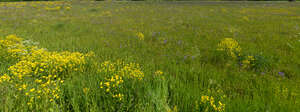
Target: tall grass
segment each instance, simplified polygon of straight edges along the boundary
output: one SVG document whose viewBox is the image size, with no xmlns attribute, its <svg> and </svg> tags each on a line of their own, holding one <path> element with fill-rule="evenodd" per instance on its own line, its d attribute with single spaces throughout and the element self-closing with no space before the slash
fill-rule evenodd
<svg viewBox="0 0 300 112">
<path fill-rule="evenodd" d="M 109 2 L 21 2 L 19 3 L 0 3 L 0 35 L 4 40 L 7 35 L 14 34 L 18 37 L 38 42 L 38 48 L 47 48 L 49 52 L 60 52 L 64 51 L 85 53 L 94 52 L 96 56 L 85 59 L 84 71 L 61 73 L 68 77 L 63 77 L 64 82 L 60 87 L 60 98 L 52 102 L 47 99 L 36 102 L 35 106 L 31 107 L 27 104 L 30 100 L 20 91 L 10 88 L 10 84 L 0 84 L 0 111 L 150 111 L 205 111 L 206 107 L 210 112 L 215 110 L 208 102 L 202 102 L 202 96 L 213 96 L 216 106 L 219 101 L 225 105 L 225 111 L 235 112 L 248 111 L 272 111 L 295 112 L 299 110 L 299 85 L 300 45 L 300 9 L 297 2 L 292 4 L 286 2 L 276 3 L 233 3 L 221 4 L 215 3 L 205 4 L 193 2 L 181 4 L 177 3 Z M 121 59 L 122 62 L 139 64 L 144 76 L 142 80 L 137 80 L 129 78 L 124 78 L 124 82 L 117 92 L 125 95 L 121 101 L 117 99 L 99 85 L 119 72 L 99 72 L 100 64 L 106 61 L 114 63 Z M 230 57 L 227 53 L 218 50 L 219 44 L 225 38 L 233 38 L 241 48 L 240 55 L 235 58 Z M 0 74 L 11 73 L 8 69 L 19 60 L 8 62 L 0 58 Z M 243 67 L 243 61 L 247 59 L 247 55 L 255 57 L 255 66 Z M 124 66 L 119 65 L 115 67 L 120 69 Z M 163 71 L 160 76 L 157 71 Z M 140 39 L 142 34 L 144 38 Z"/>
</svg>

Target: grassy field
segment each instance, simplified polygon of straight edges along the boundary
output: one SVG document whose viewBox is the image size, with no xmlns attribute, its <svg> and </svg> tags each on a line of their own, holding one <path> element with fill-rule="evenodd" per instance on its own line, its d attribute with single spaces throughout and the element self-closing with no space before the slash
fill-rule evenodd
<svg viewBox="0 0 300 112">
<path fill-rule="evenodd" d="M 284 2 L 163 2 L 159 3 L 141 2 L 7 2 L 0 4 L 0 102 L 0 111 L 6 112 L 17 111 L 59 112 L 64 111 L 105 111 L 170 112 L 217 111 L 242 112 L 296 112 L 300 110 L 300 3 L 296 2 L 292 3 Z"/>
</svg>

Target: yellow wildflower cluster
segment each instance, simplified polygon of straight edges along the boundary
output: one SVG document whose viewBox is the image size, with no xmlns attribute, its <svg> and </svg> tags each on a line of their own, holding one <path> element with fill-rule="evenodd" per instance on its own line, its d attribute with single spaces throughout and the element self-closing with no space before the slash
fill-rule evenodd
<svg viewBox="0 0 300 112">
<path fill-rule="evenodd" d="M 165 76 L 164 75 L 163 76 L 164 72 L 160 70 L 158 70 L 154 72 L 154 76 L 158 78 L 159 79 L 165 80 Z"/>
<path fill-rule="evenodd" d="M 123 67 L 119 72 L 120 75 L 124 77 L 127 77 L 135 79 L 142 80 L 144 76 L 144 74 L 141 70 L 141 68 L 139 64 L 134 63 L 130 63 L 123 66 Z"/>
<path fill-rule="evenodd" d="M 215 97 L 209 96 L 201 96 L 201 100 L 200 104 L 203 105 L 205 105 L 205 111 L 210 111 L 208 110 L 219 112 L 224 112 L 225 110 L 225 104 L 224 104 L 220 101 L 219 100 L 217 105 L 216 102 L 214 98 Z"/>
<path fill-rule="evenodd" d="M 139 32 L 136 34 L 139 40 L 144 40 L 144 34 L 140 32 Z"/>
<path fill-rule="evenodd" d="M 109 94 L 114 98 L 121 100 L 125 97 L 124 96 L 119 90 L 124 87 L 124 79 L 127 80 L 138 80 L 138 81 L 143 79 L 144 75 L 139 64 L 133 63 L 126 64 L 125 62 L 119 60 L 115 62 L 107 61 L 106 61 L 100 64 L 100 68 L 98 69 L 98 73 L 102 73 L 106 75 L 106 76 L 105 80 L 100 82 L 100 88 L 104 90 L 107 94 Z"/>
<path fill-rule="evenodd" d="M 27 44 L 23 39 L 18 37 L 14 35 L 8 35 L 5 40 L 0 40 L 1 51 L 3 51 L 7 54 L 6 56 L 10 58 L 13 57 L 17 62 L 8 68 L 9 75 L 6 74 L 0 77 L 0 82 L 6 81 L 10 81 L 14 86 L 16 90 L 20 91 L 20 93 L 25 93 L 25 97 L 26 96 L 30 97 L 29 105 L 33 104 L 35 99 L 40 99 L 42 96 L 52 102 L 56 99 L 59 99 L 60 87 L 61 83 L 63 83 L 63 78 L 70 73 L 76 71 L 84 71 L 84 66 L 83 66 L 86 62 L 86 58 L 91 56 L 93 53 L 84 54 L 77 52 L 66 52 L 68 51 L 60 52 L 51 52 L 33 45 Z"/>
<path fill-rule="evenodd" d="M 242 61 L 242 68 L 244 68 L 245 69 L 255 65 L 254 63 L 255 59 L 254 56 L 245 56 L 247 57 L 243 60 Z"/>
<path fill-rule="evenodd" d="M 119 60 L 115 62 L 107 61 L 106 61 L 100 64 L 100 69 L 99 67 L 98 72 L 104 72 L 108 74 L 117 74 L 121 76 L 119 77 L 124 77 L 134 79 L 142 80 L 144 76 L 144 74 L 141 69 L 140 65 L 135 63 L 126 63 L 122 61 Z"/>
<path fill-rule="evenodd" d="M 155 72 L 155 75 L 159 75 L 157 76 L 163 75 L 163 72 L 159 70 Z"/>
<path fill-rule="evenodd" d="M 42 49 L 35 49 L 37 48 L 30 50 L 30 54 L 26 55 L 23 56 L 19 62 L 12 66 L 10 66 L 8 70 L 11 71 L 12 74 L 18 76 L 21 80 L 23 76 L 32 75 L 54 75 L 52 76 L 63 75 L 60 73 L 67 72 L 77 71 L 81 71 L 84 69 L 79 65 L 85 64 L 85 58 L 89 55 L 79 53 L 77 52 L 50 52 L 46 50 Z"/>
<path fill-rule="evenodd" d="M 44 9 L 48 11 L 57 11 L 65 9 L 65 10 L 69 10 L 73 7 L 69 6 L 45 6 L 45 8 Z"/>
<path fill-rule="evenodd" d="M 235 62 L 236 61 L 237 61 L 241 68 L 244 69 L 249 69 L 247 70 L 254 69 L 261 69 L 257 67 L 260 65 L 262 59 L 258 58 L 260 57 L 259 55 L 253 56 L 255 55 L 250 55 L 246 54 L 243 52 L 241 52 L 241 48 L 236 40 L 235 40 L 231 38 L 224 38 L 218 45 L 218 46 L 217 50 L 226 53 L 226 55 L 233 58 Z M 226 65 L 230 66 L 231 64 L 229 63 Z M 266 63 L 262 62 L 267 65 L 269 64 L 267 63 Z M 263 57 L 262 55 L 261 57 Z"/>
<path fill-rule="evenodd" d="M 11 78 L 11 77 L 6 74 L 5 74 L 1 76 L 0 77 L 0 84 L 3 82 L 10 82 Z"/>
<path fill-rule="evenodd" d="M 241 49 L 237 41 L 231 38 L 227 38 L 223 39 L 218 45 L 218 49 L 217 50 L 221 51 L 225 51 L 227 54 L 228 55 L 232 57 L 233 58 L 237 58 L 240 54 Z"/>
<path fill-rule="evenodd" d="M 22 38 L 19 38 L 15 35 L 8 35 L 5 39 L 1 40 L 0 38 L 0 49 L 1 53 L 0 56 L 7 60 L 10 59 L 17 59 L 26 54 L 28 54 L 28 50 L 26 49 L 28 49 L 23 43 L 22 44 L 23 40 Z"/>
<path fill-rule="evenodd" d="M 113 98 L 119 98 L 117 99 L 122 100 L 124 95 L 120 93 L 119 94 L 119 89 L 123 87 L 123 85 L 122 85 L 124 81 L 123 81 L 122 77 L 121 77 L 118 75 L 113 75 L 115 76 L 111 76 L 111 78 L 104 79 L 106 80 L 104 82 L 100 82 L 100 88 L 105 90 L 106 93 L 111 94 Z"/>
<path fill-rule="evenodd" d="M 39 2 L 41 1 L 36 1 L 34 2 L 6 2 L 0 3 L 0 6 L 5 7 L 11 7 L 20 8 L 24 8 L 29 6 L 35 8 L 45 7 L 46 11 L 48 7 L 49 8 L 56 9 L 59 7 L 59 9 L 62 9 L 63 7 L 67 10 L 69 10 L 71 7 L 71 2 L 65 1 L 53 1 L 45 2 L 47 1 Z"/>
<path fill-rule="evenodd" d="M 54 7 L 45 7 L 45 10 L 52 11 L 60 10 L 61 8 L 61 6 L 56 6 Z"/>
</svg>

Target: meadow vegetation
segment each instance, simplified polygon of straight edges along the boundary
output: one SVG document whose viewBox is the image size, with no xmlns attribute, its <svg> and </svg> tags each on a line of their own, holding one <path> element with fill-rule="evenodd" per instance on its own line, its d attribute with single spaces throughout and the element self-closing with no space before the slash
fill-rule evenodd
<svg viewBox="0 0 300 112">
<path fill-rule="evenodd" d="M 282 112 L 299 112 L 300 102 L 300 10 L 299 3 L 280 2 L 276 3 L 265 2 L 255 3 L 199 3 L 195 2 L 181 3 L 163 2 L 159 3 L 139 2 L 74 2 L 57 1 L 53 2 L 0 2 L 0 111 L 6 112 L 33 111 L 43 112 L 54 111 L 68 111 L 72 112 L 87 111 L 97 112 L 102 111 L 177 112 L 222 112 L 226 111 L 233 112 L 248 112 L 259 111 Z"/>
</svg>

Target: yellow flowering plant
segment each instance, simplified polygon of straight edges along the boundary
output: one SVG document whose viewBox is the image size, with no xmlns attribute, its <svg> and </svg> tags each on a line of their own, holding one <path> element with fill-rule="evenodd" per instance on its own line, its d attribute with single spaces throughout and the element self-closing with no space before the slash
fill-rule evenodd
<svg viewBox="0 0 300 112">
<path fill-rule="evenodd" d="M 2 52 L 1 56 L 5 56 L 7 60 L 13 60 L 17 61 L 7 69 L 8 73 L 0 76 L 0 83 L 9 82 L 12 88 L 22 93 L 20 95 L 30 99 L 27 103 L 32 108 L 37 100 L 46 99 L 50 102 L 60 99 L 60 85 L 64 82 L 64 78 L 69 74 L 73 72 L 83 72 L 84 70 L 87 58 L 92 56 L 93 53 L 84 54 L 77 52 L 70 52 L 66 51 L 60 52 L 52 52 L 47 50 L 43 48 L 39 48 L 33 44 L 27 43 L 30 41 L 24 41 L 24 39 L 20 38 L 15 35 L 9 35 L 4 39 L 0 41 L 0 50 L 4 52 Z"/>
<path fill-rule="evenodd" d="M 242 53 L 241 48 L 238 42 L 235 40 L 231 38 L 224 38 L 223 41 L 222 39 L 218 45 L 217 51 L 219 51 L 222 53 L 220 54 L 225 54 L 218 57 L 219 58 L 225 59 L 226 63 L 226 65 L 231 65 L 230 63 L 234 62 L 234 63 L 238 64 L 239 67 L 243 69 L 250 70 L 261 71 L 265 71 L 270 68 L 271 64 L 270 65 L 270 60 L 260 54 L 252 55 L 246 55 L 243 51 Z"/>
<path fill-rule="evenodd" d="M 239 56 L 240 56 L 241 48 L 236 40 L 235 40 L 231 38 L 224 38 L 218 45 L 218 46 L 217 50 L 220 51 L 224 52 L 229 56 L 235 59 Z"/>
<path fill-rule="evenodd" d="M 4 83 L 5 82 L 10 82 L 11 81 L 11 77 L 9 75 L 5 74 L 4 75 L 0 75 L 0 84 Z"/>
<path fill-rule="evenodd" d="M 253 67 L 254 65 L 255 67 L 255 60 L 254 56 L 249 55 L 247 56 L 243 56 L 241 59 L 240 64 L 241 62 L 241 67 L 244 69 L 249 69 Z"/>
<path fill-rule="evenodd" d="M 215 112 L 225 112 L 225 104 L 220 101 L 217 101 L 213 96 L 209 96 L 203 95 L 205 96 L 201 96 L 201 100 L 198 104 L 198 102 L 196 102 L 196 108 L 200 110 L 198 110 L 196 111 Z"/>
<path fill-rule="evenodd" d="M 139 40 L 144 40 L 145 37 L 143 33 L 139 32 L 136 34 Z"/>
<path fill-rule="evenodd" d="M 141 68 L 139 64 L 133 63 L 125 63 L 124 61 L 118 60 L 114 62 L 110 61 L 105 61 L 101 63 L 100 64 L 98 68 L 97 72 L 103 76 L 104 74 L 104 80 L 100 81 L 100 83 L 99 87 L 111 98 L 115 99 L 115 101 L 120 102 L 125 98 L 125 90 L 129 90 L 130 89 L 125 87 L 131 87 L 127 85 L 126 84 L 134 82 L 140 82 L 144 77 L 144 73 Z"/>
<path fill-rule="evenodd" d="M 217 47 L 214 54 L 216 55 L 213 57 L 213 61 L 217 62 L 215 63 L 222 63 L 217 65 L 220 65 L 223 67 L 227 67 L 228 68 L 238 66 L 238 62 L 242 54 L 240 45 L 239 44 L 237 41 L 231 38 L 223 38 L 217 45 Z"/>
<path fill-rule="evenodd" d="M 225 112 L 225 106 L 226 106 L 224 102 L 223 102 L 226 97 L 226 96 L 220 86 L 217 87 L 208 89 L 209 90 L 205 93 L 210 95 L 202 95 L 200 99 L 198 100 L 196 100 L 196 111 L 214 112 Z"/>
<path fill-rule="evenodd" d="M 4 39 L 0 39 L 0 51 L 1 51 L 0 55 L 2 58 L 3 59 L 7 61 L 10 60 L 16 60 L 20 58 L 22 56 L 28 53 L 27 48 L 28 50 L 28 46 L 23 45 L 23 39 L 21 38 L 19 38 L 15 35 L 9 35 Z"/>
<path fill-rule="evenodd" d="M 196 111 L 214 112 L 225 112 L 225 105 L 224 101 L 226 97 L 226 95 L 222 89 L 221 90 L 222 86 L 217 84 L 216 86 L 208 89 L 207 90 L 205 93 L 207 95 L 202 95 L 200 99 L 196 100 Z M 215 83 L 216 85 L 216 82 Z"/>
</svg>

